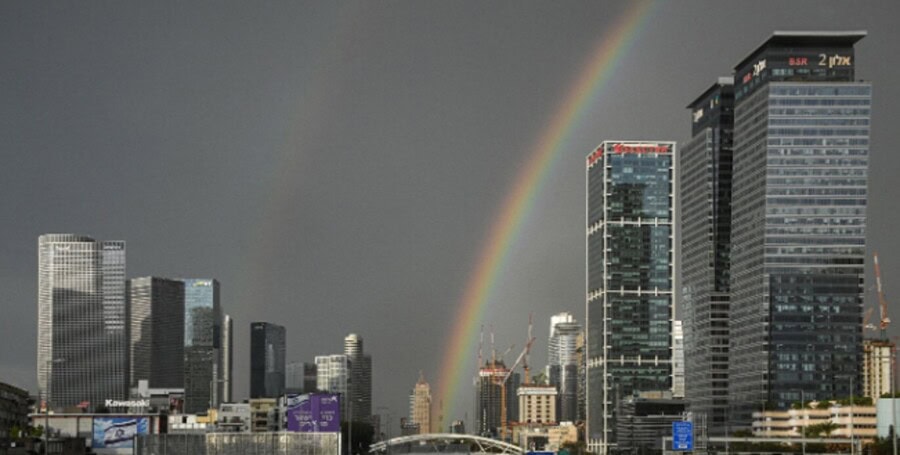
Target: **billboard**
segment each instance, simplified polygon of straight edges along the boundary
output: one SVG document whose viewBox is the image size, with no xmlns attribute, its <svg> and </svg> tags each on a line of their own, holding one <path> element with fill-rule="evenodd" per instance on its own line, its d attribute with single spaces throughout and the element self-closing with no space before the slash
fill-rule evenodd
<svg viewBox="0 0 900 455">
<path fill-rule="evenodd" d="M 287 399 L 287 430 L 294 432 L 340 432 L 340 398 L 338 394 L 318 393 L 300 395 L 290 395 Z"/>
<path fill-rule="evenodd" d="M 93 427 L 92 448 L 133 448 L 133 440 L 136 435 L 149 433 L 149 418 L 115 417 L 103 418 L 95 417 L 93 420 Z"/>
</svg>

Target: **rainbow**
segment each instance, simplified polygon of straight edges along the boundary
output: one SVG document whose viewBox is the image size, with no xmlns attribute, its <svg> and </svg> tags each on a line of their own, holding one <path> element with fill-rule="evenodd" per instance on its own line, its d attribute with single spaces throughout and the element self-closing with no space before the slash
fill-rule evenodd
<svg viewBox="0 0 900 455">
<path fill-rule="evenodd" d="M 650 15 L 652 1 L 633 2 L 631 7 L 601 39 L 563 102 L 554 114 L 552 122 L 543 130 L 525 166 L 516 179 L 502 206 L 502 210 L 493 223 L 461 299 L 458 314 L 454 322 L 442 361 L 437 395 L 441 401 L 440 415 L 452 420 L 461 417 L 459 397 L 464 385 L 471 384 L 471 361 L 480 326 L 494 288 L 525 219 L 531 211 L 549 172 L 566 146 L 567 139 L 585 112 L 596 102 L 622 57 L 631 46 L 637 33 Z"/>
</svg>

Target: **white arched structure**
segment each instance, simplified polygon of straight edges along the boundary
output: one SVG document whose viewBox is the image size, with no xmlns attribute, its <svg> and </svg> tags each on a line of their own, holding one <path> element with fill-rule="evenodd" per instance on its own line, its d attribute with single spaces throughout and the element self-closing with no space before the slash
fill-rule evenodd
<svg viewBox="0 0 900 455">
<path fill-rule="evenodd" d="M 371 445 L 368 453 L 379 455 L 383 454 L 422 453 L 438 453 L 447 452 L 447 448 L 452 447 L 467 446 L 470 454 L 511 454 L 520 455 L 524 453 L 522 449 L 514 445 L 500 441 L 474 435 L 445 433 L 434 433 L 403 436 L 380 442 Z"/>
</svg>

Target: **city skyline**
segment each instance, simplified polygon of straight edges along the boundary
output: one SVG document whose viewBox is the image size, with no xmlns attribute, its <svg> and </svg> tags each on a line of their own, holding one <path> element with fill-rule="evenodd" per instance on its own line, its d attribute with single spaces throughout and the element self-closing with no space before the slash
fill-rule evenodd
<svg viewBox="0 0 900 455">
<path fill-rule="evenodd" d="M 436 386 L 453 319 L 488 232 L 532 147 L 601 38 L 627 10 L 627 4 L 611 2 L 564 11 L 545 5 L 453 8 L 448 5 L 411 5 L 394 11 L 361 4 L 321 5 L 251 14 L 238 8 L 212 13 L 200 5 L 72 8 L 18 4 L 1 5 L 0 55 L 15 75 L 2 88 L 0 143 L 7 164 L 0 171 L 1 209 L 17 218 L 1 227 L 0 286 L 6 290 L 0 332 L 21 339 L 20 349 L 0 351 L 2 378 L 24 387 L 35 382 L 37 274 L 36 237 L 47 232 L 69 232 L 128 241 L 128 276 L 215 276 L 222 284 L 222 308 L 235 318 L 235 399 L 248 396 L 249 321 L 270 319 L 286 326 L 288 359 L 310 362 L 316 354 L 339 351 L 343 334 L 354 332 L 365 338 L 374 360 L 374 401 L 400 415 L 409 402 L 406 378 L 423 369 Z M 888 296 L 900 286 L 900 247 L 890 234 L 898 219 L 888 195 L 890 178 L 900 167 L 889 151 L 900 138 L 889 122 L 897 117 L 898 67 L 892 60 L 900 32 L 892 29 L 891 2 L 852 5 L 830 2 L 721 6 L 708 1 L 650 5 L 650 24 L 634 33 L 632 51 L 618 62 L 608 88 L 590 103 L 522 226 L 507 268 L 501 272 L 480 323 L 495 325 L 500 349 L 525 339 L 525 323 L 502 314 L 534 312 L 538 322 L 564 310 L 583 322 L 583 152 L 606 138 L 664 137 L 682 143 L 690 137 L 683 107 L 775 30 L 866 29 L 870 36 L 857 45 L 858 77 L 874 84 L 868 247 L 880 253 Z M 704 30 L 685 30 L 684 21 L 706 18 Z M 544 346 L 535 346 L 532 364 L 545 365 Z M 538 324 L 535 337 L 547 341 L 546 324 Z M 476 353 L 461 367 L 475 373 Z M 207 17 L 199 26 L 185 17 Z M 444 415 L 445 425 L 463 415 Z"/>
</svg>

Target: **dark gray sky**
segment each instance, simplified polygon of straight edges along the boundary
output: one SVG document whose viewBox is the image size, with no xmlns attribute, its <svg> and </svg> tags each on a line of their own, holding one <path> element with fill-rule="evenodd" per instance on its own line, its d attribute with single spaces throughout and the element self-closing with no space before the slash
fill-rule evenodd
<svg viewBox="0 0 900 455">
<path fill-rule="evenodd" d="M 311 361 L 314 355 L 340 352 L 345 333 L 360 333 L 374 358 L 376 406 L 389 406 L 395 418 L 407 412 L 407 395 L 421 368 L 434 386 L 451 324 L 484 239 L 518 173 L 602 37 L 626 9 L 628 2 L 286 2 L 0 3 L 0 307 L 0 380 L 33 389 L 36 335 L 36 241 L 43 232 L 72 232 L 128 241 L 128 276 L 215 277 L 222 281 L 223 306 L 236 320 L 236 395 L 247 396 L 249 322 L 272 321 L 288 327 L 288 360 Z M 857 45 L 857 76 L 874 82 L 869 247 L 880 252 L 888 295 L 900 295 L 900 245 L 893 235 L 900 220 L 893 192 L 900 160 L 893 152 L 899 142 L 900 8 L 895 0 L 858 2 L 819 1 L 660 2 L 571 136 L 525 223 L 483 322 L 496 325 L 498 349 L 523 342 L 529 313 L 534 311 L 538 341 L 532 364 L 544 365 L 549 315 L 564 310 L 584 318 L 583 157 L 604 139 L 687 139 L 691 121 L 685 106 L 775 30 L 867 29 L 870 35 Z"/>
</svg>

